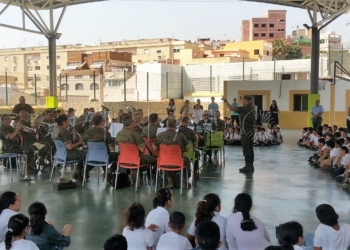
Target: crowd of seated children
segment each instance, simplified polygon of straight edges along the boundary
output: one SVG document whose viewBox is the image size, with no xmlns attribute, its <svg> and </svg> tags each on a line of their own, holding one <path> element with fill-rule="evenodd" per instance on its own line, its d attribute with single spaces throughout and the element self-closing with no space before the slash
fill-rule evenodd
<svg viewBox="0 0 350 250">
<path fill-rule="evenodd" d="M 227 145 L 241 145 L 240 130 L 240 128 L 238 127 L 236 128 L 230 127 L 225 135 L 224 139 L 224 143 Z"/>
<path fill-rule="evenodd" d="M 256 146 L 262 146 L 279 145 L 283 142 L 283 138 L 282 133 L 280 127 L 275 125 L 276 126 L 271 127 L 270 125 L 265 125 L 267 126 L 256 126 L 255 129 L 255 133 L 253 139 L 253 145 Z"/>
</svg>

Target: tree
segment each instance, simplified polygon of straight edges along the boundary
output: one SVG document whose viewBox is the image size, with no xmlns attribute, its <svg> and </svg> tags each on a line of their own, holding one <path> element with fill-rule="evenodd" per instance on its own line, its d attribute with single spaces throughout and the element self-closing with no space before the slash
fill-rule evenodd
<svg viewBox="0 0 350 250">
<path fill-rule="evenodd" d="M 284 39 L 280 38 L 275 40 L 272 42 L 272 53 L 273 57 L 277 59 L 278 60 L 284 60 L 288 53 L 288 49 L 289 45 L 287 41 Z"/>
<path fill-rule="evenodd" d="M 293 46 L 288 46 L 288 52 L 285 59 L 288 60 L 298 59 L 302 59 L 302 52 L 301 47 Z"/>
</svg>

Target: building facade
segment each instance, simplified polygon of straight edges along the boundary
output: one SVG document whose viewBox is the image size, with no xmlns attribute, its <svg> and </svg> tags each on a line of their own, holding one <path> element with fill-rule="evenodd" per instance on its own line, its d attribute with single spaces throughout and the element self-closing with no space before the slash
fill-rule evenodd
<svg viewBox="0 0 350 250">
<path fill-rule="evenodd" d="M 261 17 L 257 18 L 253 18 L 249 20 L 243 20 L 241 27 L 241 41 L 250 41 L 261 40 L 272 41 L 281 38 L 286 39 L 286 10 L 269 10 Z"/>
</svg>

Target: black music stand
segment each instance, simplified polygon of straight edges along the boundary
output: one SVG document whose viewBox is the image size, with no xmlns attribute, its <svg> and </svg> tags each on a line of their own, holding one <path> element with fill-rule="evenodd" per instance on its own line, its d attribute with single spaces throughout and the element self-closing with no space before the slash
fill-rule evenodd
<svg viewBox="0 0 350 250">
<path fill-rule="evenodd" d="M 204 146 L 203 151 L 204 157 L 207 152 L 209 152 L 208 154 L 208 158 L 209 158 L 207 162 L 204 161 L 200 169 L 203 169 L 203 167 L 208 165 L 212 166 L 214 170 L 218 167 L 217 166 L 212 160 L 212 151 L 213 153 L 212 146 L 212 133 L 214 133 L 216 132 L 211 129 L 212 127 L 210 124 L 210 128 L 202 124 L 203 125 L 196 125 L 198 126 L 203 130 L 203 134 L 207 133 L 206 136 L 210 136 L 209 141 L 209 150 L 204 150 L 206 147 L 206 145 L 205 145 Z M 206 138 L 205 136 L 205 143 L 206 144 Z"/>
</svg>

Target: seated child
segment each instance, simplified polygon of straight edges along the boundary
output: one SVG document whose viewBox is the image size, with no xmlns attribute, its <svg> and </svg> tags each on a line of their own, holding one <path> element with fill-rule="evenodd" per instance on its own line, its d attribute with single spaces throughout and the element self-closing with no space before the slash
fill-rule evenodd
<svg viewBox="0 0 350 250">
<path fill-rule="evenodd" d="M 334 134 L 336 132 L 338 132 L 338 129 L 337 125 L 333 125 L 332 129 L 333 127 L 333 130 Z"/>
<path fill-rule="evenodd" d="M 336 177 L 341 177 L 345 176 L 343 174 L 346 168 L 346 167 L 350 162 L 350 156 L 348 148 L 345 146 L 340 146 L 339 149 L 339 156 L 337 157 L 337 161 L 336 165 L 334 169 L 335 174 L 339 176 Z"/>
<path fill-rule="evenodd" d="M 259 140 L 258 142 L 259 138 L 259 135 L 260 129 L 257 125 L 254 129 L 255 131 L 253 139 L 253 145 L 259 145 Z"/>
<path fill-rule="evenodd" d="M 329 158 L 321 160 L 320 163 L 320 167 L 325 170 L 327 170 L 331 169 L 332 165 L 338 154 L 338 148 L 335 147 L 335 142 L 334 140 L 330 140 L 325 143 L 330 151 Z"/>
<path fill-rule="evenodd" d="M 260 130 L 260 132 L 258 138 L 259 145 L 266 146 L 270 145 L 270 141 L 268 137 L 267 137 L 265 132 L 265 128 L 262 127 Z"/>
<path fill-rule="evenodd" d="M 318 161 L 325 151 L 327 147 L 327 145 L 325 145 L 325 140 L 324 138 L 320 138 L 319 140 L 318 138 L 317 146 L 318 150 L 314 155 L 310 157 L 308 161 L 309 161 L 310 164 L 312 164 Z"/>
<path fill-rule="evenodd" d="M 241 145 L 240 129 L 241 128 L 237 128 L 234 133 L 233 144 L 234 145 Z"/>
<path fill-rule="evenodd" d="M 228 132 L 225 137 L 224 139 L 224 143 L 228 145 L 230 145 L 234 140 L 234 130 L 231 126 L 228 130 Z"/>
<path fill-rule="evenodd" d="M 125 236 L 116 234 L 108 238 L 104 244 L 104 250 L 127 250 L 128 248 L 127 242 Z"/>
<path fill-rule="evenodd" d="M 339 215 L 335 211 L 333 207 L 328 204 L 321 204 L 316 209 L 316 213 L 317 217 L 321 223 L 317 228 L 315 233 L 314 242 L 314 250 L 335 250 L 348 249 L 350 245 L 350 224 L 345 224 L 341 225 L 338 223 Z"/>
<path fill-rule="evenodd" d="M 302 143 L 307 137 L 308 135 L 308 128 L 306 127 L 305 126 L 302 130 L 301 137 L 297 143 L 300 147 Z"/>
<path fill-rule="evenodd" d="M 191 244 L 187 238 L 181 235 L 182 232 L 186 225 L 185 222 L 185 216 L 183 213 L 174 211 L 170 216 L 169 221 L 169 227 L 171 228 L 171 232 L 168 232 L 162 235 L 159 240 L 157 246 L 157 250 L 168 250 L 170 245 L 172 250 L 189 250 L 193 249 Z"/>
<path fill-rule="evenodd" d="M 204 221 L 199 224 L 196 229 L 195 234 L 195 240 L 197 247 L 192 250 L 216 250 L 221 247 L 220 235 L 220 231 L 219 227 L 215 222 L 211 221 Z"/>
</svg>

